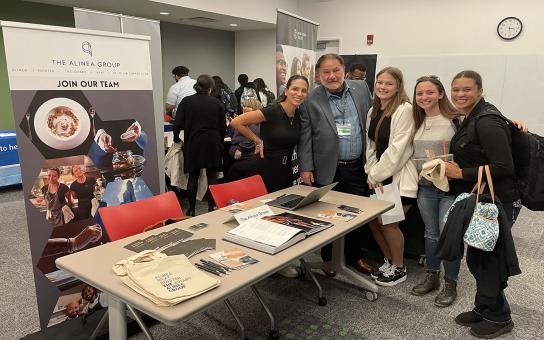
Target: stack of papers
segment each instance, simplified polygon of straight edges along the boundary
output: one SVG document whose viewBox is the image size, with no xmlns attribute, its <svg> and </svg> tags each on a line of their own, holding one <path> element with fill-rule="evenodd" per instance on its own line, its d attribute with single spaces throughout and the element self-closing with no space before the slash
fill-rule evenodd
<svg viewBox="0 0 544 340">
<path fill-rule="evenodd" d="M 169 256 L 176 255 L 184 255 L 189 258 L 197 254 L 208 250 L 212 250 L 216 249 L 216 239 L 208 239 L 200 238 L 202 239 L 189 240 L 178 243 L 161 250 L 161 252 Z"/>
<path fill-rule="evenodd" d="M 144 250 L 156 250 L 170 246 L 183 241 L 193 236 L 193 233 L 177 228 L 171 230 L 150 236 L 144 239 L 139 239 L 130 243 L 125 246 L 125 248 L 138 253 Z"/>
</svg>

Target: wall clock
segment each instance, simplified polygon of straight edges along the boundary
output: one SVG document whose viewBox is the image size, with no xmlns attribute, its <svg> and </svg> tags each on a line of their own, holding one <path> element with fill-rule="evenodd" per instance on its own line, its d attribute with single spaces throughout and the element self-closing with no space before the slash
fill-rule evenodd
<svg viewBox="0 0 544 340">
<path fill-rule="evenodd" d="M 500 21 L 497 27 L 497 33 L 502 39 L 507 40 L 512 40 L 516 38 L 521 34 L 523 26 L 520 19 L 515 17 L 506 17 Z"/>
</svg>

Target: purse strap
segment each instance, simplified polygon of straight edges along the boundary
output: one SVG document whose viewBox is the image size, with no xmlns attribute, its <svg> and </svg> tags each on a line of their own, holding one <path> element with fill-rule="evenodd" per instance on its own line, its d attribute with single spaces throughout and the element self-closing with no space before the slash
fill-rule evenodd
<svg viewBox="0 0 544 340">
<path fill-rule="evenodd" d="M 477 188 L 477 197 L 476 202 L 479 202 L 479 197 L 480 193 L 483 193 L 486 183 L 488 184 L 493 204 L 495 204 L 495 199 L 494 188 L 490 171 L 489 165 L 484 165 L 486 166 L 479 166 L 478 173 L 478 181 L 475 188 L 473 190 Z M 482 183 L 483 172 L 485 169 L 486 178 L 486 182 Z"/>
<path fill-rule="evenodd" d="M 473 188 L 470 194 L 477 193 L 477 198 L 479 195 L 479 193 L 484 191 L 486 184 L 486 182 L 482 183 L 483 168 L 481 165 L 478 170 L 478 178 L 477 182 Z"/>
<path fill-rule="evenodd" d="M 488 184 L 492 199 L 493 204 L 495 204 L 495 197 L 494 188 L 490 171 L 489 165 L 485 165 L 485 167 L 486 179 Z"/>
</svg>

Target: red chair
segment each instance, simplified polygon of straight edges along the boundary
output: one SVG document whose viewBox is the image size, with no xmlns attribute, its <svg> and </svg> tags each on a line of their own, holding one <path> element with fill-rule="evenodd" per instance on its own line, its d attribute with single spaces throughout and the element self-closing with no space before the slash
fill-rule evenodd
<svg viewBox="0 0 544 340">
<path fill-rule="evenodd" d="M 108 236 L 111 241 L 115 241 L 130 236 L 135 235 L 162 225 L 162 222 L 168 219 L 181 220 L 188 217 L 183 214 L 178 200 L 174 192 L 169 191 L 165 193 L 148 198 L 129 203 L 116 206 L 111 206 L 99 208 L 98 212 L 103 222 L 104 227 Z"/>
<path fill-rule="evenodd" d="M 234 200 L 238 202 L 242 202 L 261 196 L 268 194 L 266 187 L 260 175 L 256 175 L 239 180 L 221 184 L 211 185 L 209 187 L 210 192 L 214 200 L 217 207 L 221 208 L 229 205 L 229 201 Z"/>
<path fill-rule="evenodd" d="M 111 206 L 99 208 L 98 212 L 110 241 L 114 241 L 150 230 L 164 225 L 164 221 L 169 219 L 181 220 L 189 217 L 184 215 L 175 194 L 171 191 L 141 200 L 116 206 Z M 151 333 L 137 311 L 130 305 L 126 304 L 128 310 L 136 321 L 148 339 L 153 340 Z M 108 317 L 108 311 L 103 316 L 90 338 L 94 340 Z"/>
</svg>

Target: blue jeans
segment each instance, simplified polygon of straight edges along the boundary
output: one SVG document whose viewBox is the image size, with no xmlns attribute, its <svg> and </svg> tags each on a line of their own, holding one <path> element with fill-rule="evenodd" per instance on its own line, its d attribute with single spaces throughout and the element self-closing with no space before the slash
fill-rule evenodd
<svg viewBox="0 0 544 340">
<path fill-rule="evenodd" d="M 453 202 L 455 197 L 446 193 L 431 185 L 419 185 L 417 201 L 421 216 L 425 226 L 425 243 L 426 263 L 427 271 L 438 272 L 440 271 L 441 260 L 435 255 L 439 239 L 445 225 L 443 218 L 445 214 Z M 445 276 L 448 280 L 457 281 L 460 268 L 460 260 L 454 261 L 443 261 Z"/>
</svg>

